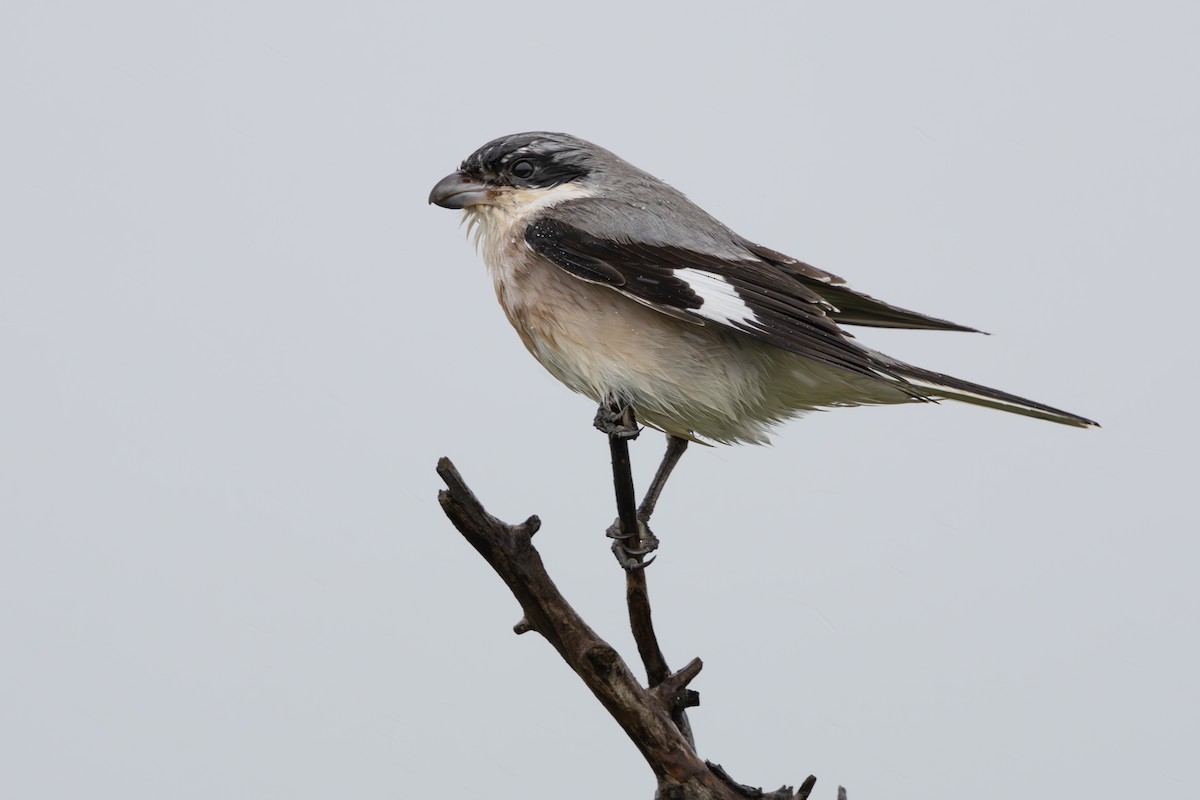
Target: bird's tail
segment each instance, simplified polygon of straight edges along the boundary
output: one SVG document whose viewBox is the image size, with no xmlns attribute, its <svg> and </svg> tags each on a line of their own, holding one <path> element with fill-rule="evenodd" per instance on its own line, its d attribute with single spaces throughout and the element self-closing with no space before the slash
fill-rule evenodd
<svg viewBox="0 0 1200 800">
<path fill-rule="evenodd" d="M 1098 423 L 1081 416 L 1007 393 L 950 376 L 901 363 L 893 366 L 894 373 L 931 398 L 947 398 L 1076 427 L 1099 427 Z"/>
</svg>

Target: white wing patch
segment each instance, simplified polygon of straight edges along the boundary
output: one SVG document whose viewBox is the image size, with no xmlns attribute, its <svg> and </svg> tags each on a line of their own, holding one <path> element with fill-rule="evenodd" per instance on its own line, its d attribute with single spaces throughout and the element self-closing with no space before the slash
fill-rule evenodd
<svg viewBox="0 0 1200 800">
<path fill-rule="evenodd" d="M 738 324 L 748 325 L 755 321 L 754 312 L 737 293 L 733 285 L 721 277 L 712 273 L 691 268 L 683 268 L 675 271 L 674 277 L 684 280 L 703 301 L 701 308 L 692 310 L 696 315 L 717 322 L 730 325 Z"/>
</svg>

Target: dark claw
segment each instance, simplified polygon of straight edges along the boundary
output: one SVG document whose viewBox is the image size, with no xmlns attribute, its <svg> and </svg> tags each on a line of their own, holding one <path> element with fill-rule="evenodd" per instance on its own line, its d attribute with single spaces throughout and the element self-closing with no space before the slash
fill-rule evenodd
<svg viewBox="0 0 1200 800">
<path fill-rule="evenodd" d="M 627 549 L 623 547 L 622 543 L 618 540 L 613 543 L 612 550 L 614 555 L 623 569 L 630 571 L 636 571 L 641 570 L 653 563 L 657 556 L 652 556 L 648 559 L 640 560 L 634 557 L 630 557 L 625 554 L 636 552 Z"/>
<path fill-rule="evenodd" d="M 631 407 L 612 402 L 600 405 L 594 419 L 594 426 L 599 430 L 609 436 L 620 439 L 637 439 L 642 429 L 637 426 L 633 412 Z"/>
<path fill-rule="evenodd" d="M 638 539 L 641 547 L 634 548 L 626 546 L 626 542 L 634 537 L 633 533 L 628 533 L 622 530 L 619 518 L 606 531 L 606 535 L 614 540 L 612 547 L 614 555 L 623 568 L 630 571 L 641 569 L 653 562 L 656 557 L 652 557 L 643 561 L 643 557 L 655 551 L 659 545 L 659 540 L 650 530 L 643 521 L 639 521 Z"/>
<path fill-rule="evenodd" d="M 631 538 L 632 534 L 626 533 L 622 531 L 619 520 L 618 520 L 606 530 L 606 537 L 616 540 L 623 540 Z"/>
</svg>

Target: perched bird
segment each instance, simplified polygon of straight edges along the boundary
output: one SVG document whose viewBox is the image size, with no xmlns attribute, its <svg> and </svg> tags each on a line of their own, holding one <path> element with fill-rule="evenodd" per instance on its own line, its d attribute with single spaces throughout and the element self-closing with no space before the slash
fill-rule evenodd
<svg viewBox="0 0 1200 800">
<path fill-rule="evenodd" d="M 775 424 L 815 409 L 953 399 L 1083 428 L 1097 424 L 1079 415 L 899 361 L 856 342 L 843 325 L 963 331 L 974 329 L 900 308 L 850 289 L 841 278 L 741 237 L 662 181 L 590 142 L 563 133 L 529 132 L 505 136 L 485 144 L 433 188 L 428 201 L 443 207 L 465 210 L 505 313 L 532 356 L 569 388 L 616 409 L 632 407 L 638 421 L 667 433 L 677 459 L 687 441 L 763 443 Z"/>
</svg>

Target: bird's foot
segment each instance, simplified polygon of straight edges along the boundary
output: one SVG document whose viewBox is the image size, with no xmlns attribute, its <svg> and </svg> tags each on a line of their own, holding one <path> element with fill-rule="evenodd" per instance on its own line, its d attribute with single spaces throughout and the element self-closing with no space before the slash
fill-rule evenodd
<svg viewBox="0 0 1200 800">
<path fill-rule="evenodd" d="M 637 425 L 632 406 L 616 401 L 608 401 L 600 405 L 594 419 L 594 426 L 599 430 L 609 436 L 621 439 L 636 439 L 642 430 Z"/>
<path fill-rule="evenodd" d="M 606 531 L 607 536 L 613 540 L 612 551 L 622 568 L 631 571 L 643 569 L 654 561 L 655 556 L 645 560 L 645 556 L 655 551 L 659 545 L 659 541 L 643 520 L 638 520 L 638 531 L 636 535 L 637 547 L 629 547 L 630 540 L 635 540 L 635 534 L 623 531 L 619 518 Z"/>
</svg>

